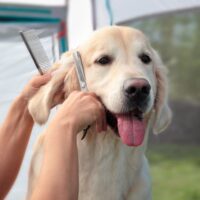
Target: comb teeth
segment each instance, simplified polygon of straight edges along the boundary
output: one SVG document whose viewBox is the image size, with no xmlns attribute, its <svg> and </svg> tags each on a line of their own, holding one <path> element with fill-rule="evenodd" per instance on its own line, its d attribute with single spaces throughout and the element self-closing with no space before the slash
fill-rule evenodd
<svg viewBox="0 0 200 200">
<path fill-rule="evenodd" d="M 35 30 L 30 30 L 21 32 L 20 33 L 25 43 L 36 66 L 40 73 L 41 74 L 42 74 L 46 73 L 51 65 L 51 64 L 47 55 L 43 47 L 37 34 Z"/>
</svg>

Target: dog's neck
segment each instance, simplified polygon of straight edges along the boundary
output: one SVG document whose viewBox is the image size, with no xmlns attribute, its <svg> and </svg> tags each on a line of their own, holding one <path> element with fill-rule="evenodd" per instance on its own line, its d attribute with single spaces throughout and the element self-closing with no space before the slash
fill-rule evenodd
<svg viewBox="0 0 200 200">
<path fill-rule="evenodd" d="M 107 132 L 99 133 L 88 133 L 85 139 L 81 141 L 82 134 L 78 134 L 77 144 L 78 142 L 79 155 L 80 159 L 84 158 L 85 161 L 89 161 L 87 162 L 90 163 L 94 160 L 96 162 L 101 162 L 108 156 L 112 157 L 112 156 L 116 158 L 120 154 L 128 154 L 132 153 L 134 158 L 134 154 L 138 156 L 139 155 L 143 155 L 146 149 L 149 131 L 149 125 L 146 130 L 145 137 L 143 142 L 141 146 L 135 147 L 130 147 L 122 143 L 121 139 L 112 132 L 114 131 L 108 130 Z"/>
</svg>

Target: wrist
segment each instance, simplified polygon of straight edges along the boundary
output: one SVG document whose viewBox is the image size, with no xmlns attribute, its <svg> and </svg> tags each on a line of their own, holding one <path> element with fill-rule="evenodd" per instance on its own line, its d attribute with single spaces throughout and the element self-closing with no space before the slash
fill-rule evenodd
<svg viewBox="0 0 200 200">
<path fill-rule="evenodd" d="M 74 121 L 73 118 L 69 117 L 67 117 L 60 119 L 55 117 L 52 121 L 49 126 L 49 128 L 57 132 L 67 134 L 65 133 L 76 136 L 77 134 L 75 119 Z"/>
<path fill-rule="evenodd" d="M 65 146 L 66 146 L 66 142 L 69 144 L 67 144 L 68 146 L 71 142 L 72 143 L 76 142 L 76 137 L 77 135 L 72 122 L 70 121 L 63 122 L 55 120 L 53 120 L 49 125 L 47 128 L 45 136 L 45 149 L 47 149 L 51 151 L 52 147 L 56 147 L 52 149 L 56 150 L 54 149 L 56 148 L 60 149 L 60 147 Z"/>
</svg>

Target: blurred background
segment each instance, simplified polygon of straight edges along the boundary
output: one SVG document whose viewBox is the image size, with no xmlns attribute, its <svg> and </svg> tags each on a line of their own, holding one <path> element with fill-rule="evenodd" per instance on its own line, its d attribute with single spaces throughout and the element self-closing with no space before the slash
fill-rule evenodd
<svg viewBox="0 0 200 200">
<path fill-rule="evenodd" d="M 199 49 L 200 39 L 200 12 L 194 11 L 188 11 L 186 12 L 180 12 L 167 15 L 140 20 L 136 22 L 130 22 L 125 24 L 127 25 L 139 28 L 148 36 L 154 48 L 158 50 L 165 64 L 169 68 L 170 100 L 170 105 L 173 112 L 173 119 L 169 128 L 163 133 L 157 136 L 150 134 L 150 140 L 149 147 L 147 151 L 147 155 L 149 159 L 152 176 L 153 186 L 153 199 L 158 200 L 160 199 L 165 200 L 200 200 L 200 194 L 200 113 L 200 53 Z"/>
<path fill-rule="evenodd" d="M 41 1 L 9 0 L 4 1 L 0 0 L 0 114 L 0 122 L 2 122 L 12 101 L 19 93 L 27 82 L 37 71 L 18 33 L 20 30 L 36 29 L 44 47 L 52 63 L 65 51 L 76 46 L 87 38 L 91 32 L 101 27 L 114 24 L 134 27 L 140 29 L 146 34 L 153 46 L 160 54 L 169 71 L 170 97 L 170 103 L 173 113 L 172 125 L 163 133 L 159 135 L 150 134 L 147 156 L 149 159 L 152 177 L 153 187 L 153 200 L 200 200 L 200 77 L 200 53 L 199 49 L 200 39 L 200 2 L 197 0 L 176 0 L 172 1 L 164 0 L 146 1 L 126 0 L 122 1 L 118 0 L 72 0 L 70 1 L 58 0 Z M 27 181 L 27 176 L 31 153 L 32 146 L 38 134 L 44 127 L 35 126 L 32 135 L 22 168 L 14 186 L 6 200 L 24 199 Z"/>
</svg>

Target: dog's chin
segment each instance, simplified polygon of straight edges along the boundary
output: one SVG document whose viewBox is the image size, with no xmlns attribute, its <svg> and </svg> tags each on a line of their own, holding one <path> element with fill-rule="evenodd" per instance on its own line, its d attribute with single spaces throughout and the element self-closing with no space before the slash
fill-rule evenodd
<svg viewBox="0 0 200 200">
<path fill-rule="evenodd" d="M 106 114 L 107 120 L 108 125 L 109 125 L 116 135 L 120 137 L 123 143 L 129 146 L 138 146 L 142 144 L 144 139 L 146 127 L 146 121 L 144 118 L 144 112 L 143 112 L 136 108 L 136 109 L 133 110 L 129 112 L 123 113 L 114 113 L 107 110 Z"/>
</svg>

